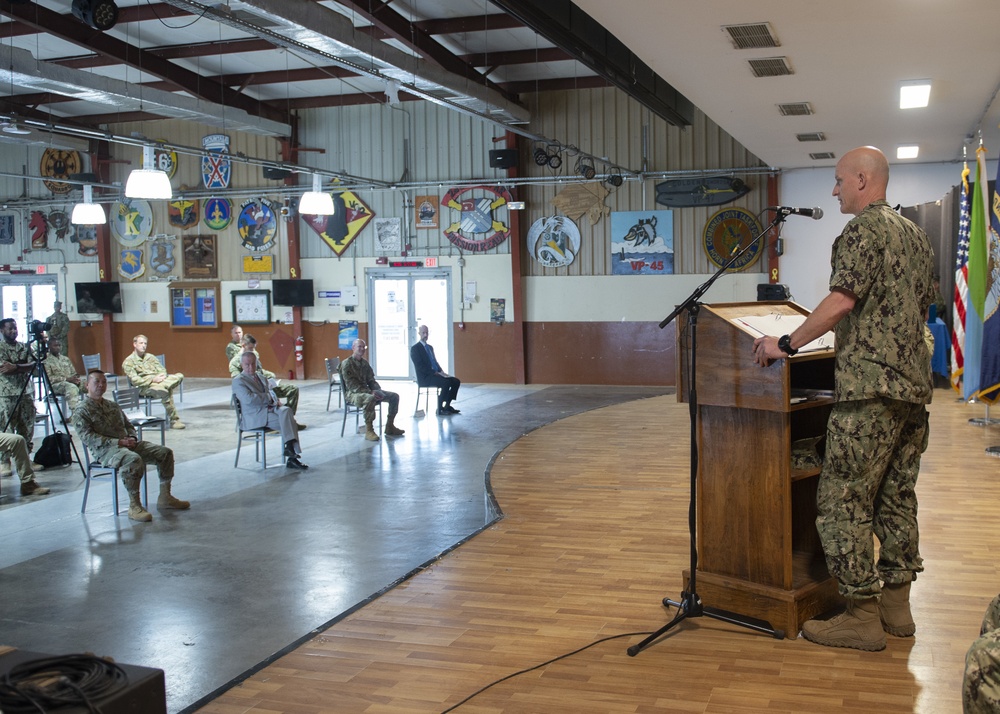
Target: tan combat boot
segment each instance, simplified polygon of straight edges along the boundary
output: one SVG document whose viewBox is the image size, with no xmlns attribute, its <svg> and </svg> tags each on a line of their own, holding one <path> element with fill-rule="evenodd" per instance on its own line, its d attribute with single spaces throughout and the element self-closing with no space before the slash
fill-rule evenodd
<svg viewBox="0 0 1000 714">
<path fill-rule="evenodd" d="M 896 637 L 909 637 L 915 634 L 915 625 L 909 605 L 910 582 L 900 584 L 884 584 L 882 588 L 882 595 L 878 607 L 880 618 L 884 631 Z"/>
<path fill-rule="evenodd" d="M 143 507 L 140 499 L 138 485 L 132 490 L 131 488 L 128 492 L 130 503 L 128 511 L 128 519 L 139 522 L 148 522 L 152 521 L 152 515 Z"/>
<path fill-rule="evenodd" d="M 405 434 L 405 431 L 395 426 L 394 421 L 394 415 L 393 417 L 389 417 L 386 424 L 385 433 L 388 436 L 401 436 Z"/>
<path fill-rule="evenodd" d="M 802 634 L 806 639 L 825 646 L 850 648 L 868 651 L 880 651 L 886 647 L 886 640 L 879 617 L 877 598 L 869 598 L 861 600 L 847 599 L 847 611 L 826 621 L 810 620 L 802 625 Z"/>
<path fill-rule="evenodd" d="M 373 421 L 365 421 L 366 429 L 365 436 L 366 440 L 373 441 L 380 441 L 380 436 L 373 430 Z"/>
<path fill-rule="evenodd" d="M 160 509 L 174 509 L 183 510 L 190 508 L 190 502 L 178 499 L 171 494 L 171 481 L 160 481 L 160 492 L 157 501 L 157 507 Z"/>
</svg>

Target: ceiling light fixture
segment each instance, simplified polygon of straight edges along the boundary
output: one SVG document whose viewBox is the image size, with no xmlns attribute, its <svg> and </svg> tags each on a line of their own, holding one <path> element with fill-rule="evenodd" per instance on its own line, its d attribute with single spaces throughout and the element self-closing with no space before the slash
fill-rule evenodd
<svg viewBox="0 0 1000 714">
<path fill-rule="evenodd" d="M 132 171 L 127 180 L 125 190 L 126 197 L 148 199 L 172 199 L 172 191 L 169 178 L 165 172 L 149 168 L 141 168 Z M 146 144 L 143 148 L 143 167 L 150 167 L 155 166 L 154 147 Z"/>
<path fill-rule="evenodd" d="M 931 84 L 930 80 L 912 80 L 900 82 L 900 99 L 899 106 L 902 109 L 919 108 L 927 107 L 929 103 L 929 96 L 931 88 Z"/>
<path fill-rule="evenodd" d="M 335 211 L 333 199 L 331 194 L 322 192 L 322 177 L 314 172 L 312 182 L 312 190 L 304 193 L 299 204 L 299 212 L 304 215 L 333 215 Z"/>
<path fill-rule="evenodd" d="M 91 27 L 100 31 L 106 31 L 114 27 L 118 19 L 119 9 L 113 0 L 73 0 L 71 9 L 74 16 Z"/>
<path fill-rule="evenodd" d="M 17 135 L 27 135 L 32 132 L 28 129 L 20 127 L 15 121 L 11 121 L 3 126 L 2 131 L 5 133 Z"/>
<path fill-rule="evenodd" d="M 104 210 L 101 205 L 93 203 L 92 186 L 88 184 L 83 186 L 83 201 L 74 206 L 71 217 L 71 223 L 77 225 L 93 225 L 106 224 L 107 218 Z"/>
<path fill-rule="evenodd" d="M 918 157 L 919 151 L 919 145 L 901 145 L 897 147 L 896 158 L 899 159 L 914 159 Z"/>
</svg>

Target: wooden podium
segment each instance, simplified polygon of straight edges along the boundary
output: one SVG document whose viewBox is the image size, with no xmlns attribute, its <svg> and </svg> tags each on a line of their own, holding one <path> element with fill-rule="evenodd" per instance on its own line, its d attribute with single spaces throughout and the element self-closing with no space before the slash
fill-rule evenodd
<svg viewBox="0 0 1000 714">
<path fill-rule="evenodd" d="M 798 354 L 761 369 L 752 359 L 753 332 L 731 320 L 748 315 L 808 315 L 808 311 L 792 302 L 750 302 L 702 305 L 697 320 L 697 385 L 698 507 L 697 511 L 698 563 L 697 591 L 705 605 L 765 620 L 795 639 L 803 622 L 842 604 L 835 580 L 828 573 L 815 524 L 819 468 L 797 469 L 792 468 L 792 441 L 822 436 L 833 404 L 834 350 Z M 688 402 L 689 325 L 678 319 L 678 400 Z M 797 399 L 806 394 L 807 400 L 792 405 L 793 391 Z M 685 571 L 685 588 L 691 572 Z"/>
</svg>

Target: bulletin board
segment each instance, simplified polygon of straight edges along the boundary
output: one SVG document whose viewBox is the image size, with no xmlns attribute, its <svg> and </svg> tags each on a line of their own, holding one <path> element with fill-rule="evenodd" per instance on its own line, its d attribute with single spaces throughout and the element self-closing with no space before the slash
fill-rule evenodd
<svg viewBox="0 0 1000 714">
<path fill-rule="evenodd" d="M 221 320 L 219 299 L 220 295 L 220 282 L 173 282 L 169 285 L 171 326 L 177 328 L 218 328 Z"/>
</svg>

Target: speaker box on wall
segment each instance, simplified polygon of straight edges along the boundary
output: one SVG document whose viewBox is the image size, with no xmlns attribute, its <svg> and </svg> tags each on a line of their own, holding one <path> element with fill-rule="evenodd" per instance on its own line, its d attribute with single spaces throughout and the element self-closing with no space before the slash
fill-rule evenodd
<svg viewBox="0 0 1000 714">
<path fill-rule="evenodd" d="M 506 169 L 518 166 L 518 154 L 516 149 L 502 149 L 500 150 L 491 150 L 489 153 L 489 164 L 491 168 L 499 168 Z"/>
<path fill-rule="evenodd" d="M 263 174 L 263 178 L 273 180 L 283 180 L 292 174 L 290 170 L 269 166 L 264 166 L 262 170 Z"/>
</svg>

